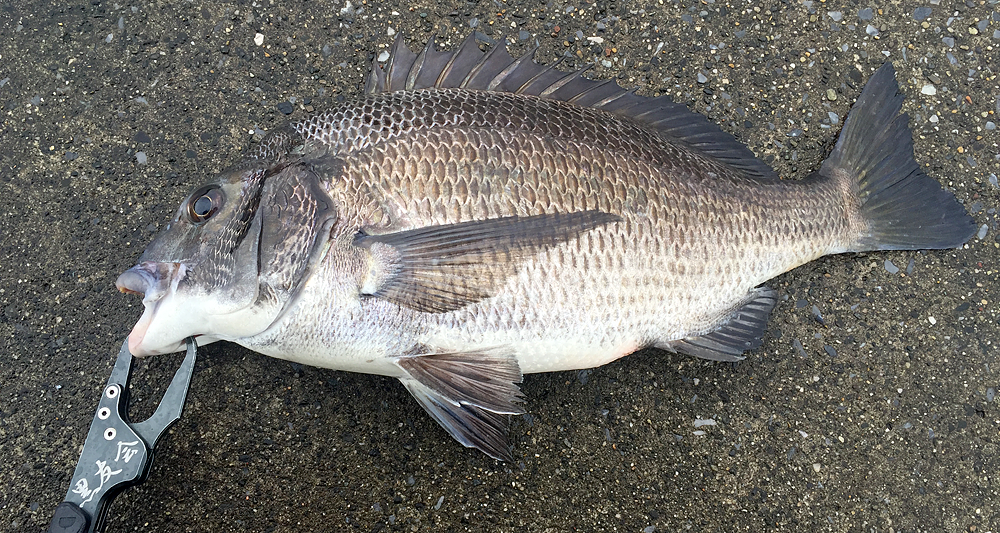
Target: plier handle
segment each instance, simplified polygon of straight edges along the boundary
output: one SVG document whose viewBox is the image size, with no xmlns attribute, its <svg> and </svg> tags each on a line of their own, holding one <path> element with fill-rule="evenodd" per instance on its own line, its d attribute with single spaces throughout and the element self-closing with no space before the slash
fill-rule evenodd
<svg viewBox="0 0 1000 533">
<path fill-rule="evenodd" d="M 128 416 L 129 386 L 134 357 L 129 350 L 127 340 L 123 344 L 110 377 L 104 389 L 64 501 L 57 506 L 48 533 L 78 533 L 103 532 L 107 513 L 113 499 L 126 488 L 143 482 L 148 475 L 153 461 L 153 450 L 168 428 L 181 417 L 195 365 L 197 345 L 193 338 L 188 338 L 186 355 L 153 415 L 143 422 L 131 423 Z"/>
</svg>

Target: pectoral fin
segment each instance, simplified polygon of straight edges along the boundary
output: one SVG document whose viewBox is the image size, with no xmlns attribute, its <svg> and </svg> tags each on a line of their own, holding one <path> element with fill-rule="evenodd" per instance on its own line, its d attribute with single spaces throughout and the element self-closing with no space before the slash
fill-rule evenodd
<svg viewBox="0 0 1000 533">
<path fill-rule="evenodd" d="M 768 318 L 777 301 L 777 294 L 773 289 L 762 287 L 753 291 L 715 330 L 703 335 L 658 344 L 657 347 L 712 360 L 730 362 L 742 360 L 744 352 L 759 347 L 762 343 L 762 337 L 766 330 Z"/>
<path fill-rule="evenodd" d="M 396 362 L 408 374 L 399 380 L 434 419 L 457 440 L 465 446 L 477 448 L 493 458 L 506 461 L 511 459 L 507 438 L 507 415 L 525 412 L 516 404 L 524 399 L 517 384 L 521 381 L 521 373 L 515 357 L 507 350 L 487 350 L 473 353 L 432 353 L 400 357 Z"/>
<path fill-rule="evenodd" d="M 599 226 L 620 220 L 619 216 L 597 211 L 584 211 L 575 213 L 551 214 L 523 217 L 516 216 L 446 225 L 432 226 L 384 235 L 360 235 L 354 240 L 356 246 L 368 248 L 377 259 L 378 268 L 362 288 L 362 293 L 386 299 L 416 310 L 426 312 L 445 312 L 454 310 L 494 295 L 524 260 L 544 250 L 565 242 Z"/>
</svg>

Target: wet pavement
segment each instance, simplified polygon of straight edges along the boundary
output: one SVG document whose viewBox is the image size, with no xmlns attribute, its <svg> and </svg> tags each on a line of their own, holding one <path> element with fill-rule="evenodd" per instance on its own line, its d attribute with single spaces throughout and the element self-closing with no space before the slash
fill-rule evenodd
<svg viewBox="0 0 1000 533">
<path fill-rule="evenodd" d="M 0 530 L 43 531 L 64 493 L 118 347 L 141 312 L 139 300 L 115 292 L 113 280 L 135 260 L 187 192 L 234 161 L 266 131 L 359 93 L 369 64 L 401 31 L 415 47 L 435 34 L 442 46 L 454 46 L 474 28 L 491 41 L 506 35 L 516 56 L 539 41 L 541 62 L 567 55 L 563 69 L 595 62 L 590 77 L 613 77 L 647 95 L 666 93 L 719 123 L 787 177 L 802 177 L 819 166 L 863 84 L 883 60 L 895 63 L 914 133 L 917 161 L 966 205 L 982 230 L 961 250 L 840 255 L 813 262 L 771 281 L 781 296 L 763 347 L 738 365 L 718 364 L 650 349 L 594 370 L 526 376 L 527 416 L 511 422 L 515 462 L 499 463 L 455 443 L 393 379 L 298 366 L 223 343 L 201 349 L 185 415 L 161 444 L 149 482 L 120 496 L 112 507 L 108 531 L 988 531 L 1000 528 L 998 373 L 998 227 L 1000 16 L 996 2 L 929 0 L 847 5 L 828 2 L 723 3 L 525 1 L 377 3 L 151 1 L 121 4 L 96 0 L 78 3 L 8 1 L 0 6 L 0 420 Z M 139 361 L 133 377 L 134 420 L 150 414 L 182 357 L 178 354 Z"/>
</svg>

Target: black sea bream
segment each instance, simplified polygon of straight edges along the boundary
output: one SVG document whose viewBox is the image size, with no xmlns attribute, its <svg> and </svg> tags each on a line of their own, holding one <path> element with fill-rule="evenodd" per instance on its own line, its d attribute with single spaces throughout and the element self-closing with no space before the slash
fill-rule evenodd
<svg viewBox="0 0 1000 533">
<path fill-rule="evenodd" d="M 744 146 L 699 115 L 670 100 L 638 96 L 609 81 L 596 81 L 510 56 L 501 45 L 484 53 L 471 37 L 455 52 L 436 51 L 431 44 L 415 55 L 398 38 L 385 68 L 373 65 L 364 96 L 272 133 L 241 162 L 193 191 L 135 265 L 117 280 L 120 291 L 143 294 L 144 312 L 128 338 L 136 356 L 178 351 L 192 334 L 203 344 L 225 339 L 267 355 L 316 366 L 396 377 L 453 437 L 496 458 L 509 459 L 505 415 L 523 413 L 518 385 L 524 373 L 596 367 L 649 346 L 721 361 L 735 361 L 759 344 L 777 295 L 762 282 L 826 254 L 873 250 L 954 248 L 974 234 L 974 223 L 953 195 L 923 173 L 913 158 L 911 136 L 891 64 L 887 63 L 874 73 L 847 119 L 834 150 L 818 171 L 800 180 L 782 180 Z"/>
</svg>

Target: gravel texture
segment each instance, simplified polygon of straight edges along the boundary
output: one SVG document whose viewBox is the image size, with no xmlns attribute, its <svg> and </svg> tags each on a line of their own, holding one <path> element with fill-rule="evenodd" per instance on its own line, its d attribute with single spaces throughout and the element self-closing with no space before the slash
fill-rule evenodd
<svg viewBox="0 0 1000 533">
<path fill-rule="evenodd" d="M 1000 411 L 996 400 L 1000 234 L 997 230 L 1000 18 L 996 1 L 931 0 L 852 4 L 811 1 L 590 2 L 545 0 L 402 2 L 204 1 L 70 2 L 9 0 L 0 5 L 0 429 L 0 530 L 43 531 L 65 491 L 118 345 L 140 313 L 139 301 L 116 293 L 112 283 L 136 258 L 189 190 L 233 162 L 266 131 L 359 93 L 367 67 L 400 31 L 417 47 L 433 35 L 452 47 L 474 28 L 490 41 L 508 35 L 517 54 L 540 42 L 539 59 L 548 62 L 566 54 L 566 67 L 595 63 L 591 77 L 613 77 L 645 94 L 666 93 L 722 125 L 788 178 L 817 169 L 866 79 L 886 59 L 895 63 L 913 128 L 917 160 L 969 207 L 983 231 L 960 250 L 855 254 L 823 258 L 770 282 L 782 294 L 763 347 L 739 365 L 715 364 L 651 349 L 594 370 L 527 376 L 524 385 L 530 415 L 511 422 L 517 460 L 505 465 L 455 444 L 392 379 L 297 366 L 222 343 L 202 349 L 185 415 L 161 444 L 149 482 L 119 496 L 111 510 L 109 531 L 910 531 L 983 532 L 1000 528 Z M 181 357 L 177 354 L 140 361 L 133 375 L 133 418 L 140 421 L 152 411 Z"/>
</svg>

